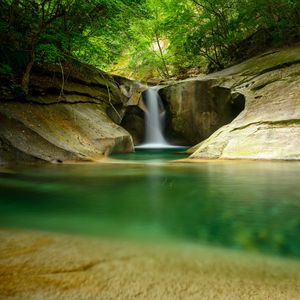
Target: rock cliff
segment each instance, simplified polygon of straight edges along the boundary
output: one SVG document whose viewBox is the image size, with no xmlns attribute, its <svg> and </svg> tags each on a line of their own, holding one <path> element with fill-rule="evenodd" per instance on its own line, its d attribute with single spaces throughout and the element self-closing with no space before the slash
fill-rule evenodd
<svg viewBox="0 0 300 300">
<path fill-rule="evenodd" d="M 190 135 L 192 139 L 199 138 L 200 143 L 189 150 L 191 159 L 214 158 L 239 159 L 273 159 L 296 160 L 300 159 L 300 45 L 294 47 L 272 51 L 256 57 L 222 71 L 199 78 L 190 79 L 172 84 L 162 89 L 161 93 L 170 104 L 173 128 L 186 136 Z M 230 123 L 230 118 L 235 119 Z"/>
<path fill-rule="evenodd" d="M 114 77 L 86 65 L 78 66 L 64 66 L 62 70 L 57 66 L 48 66 L 47 68 L 35 67 L 31 76 L 30 96 L 17 95 L 10 89 L 9 85 L 1 87 L 0 114 L 0 163 L 11 162 L 40 162 L 91 161 L 100 159 L 111 152 L 133 152 L 133 142 L 130 134 L 119 125 L 131 100 L 134 95 L 136 88 L 132 82 L 120 77 Z"/>
<path fill-rule="evenodd" d="M 191 145 L 207 138 L 218 129 L 222 126 L 231 122 L 244 108 L 245 101 L 243 95 L 231 92 L 230 88 L 216 85 L 214 80 L 204 78 L 202 79 L 195 79 L 178 82 L 167 86 L 160 89 L 160 94 L 167 108 L 167 127 L 166 131 L 168 140 L 172 143 L 184 145 Z"/>
<path fill-rule="evenodd" d="M 271 51 L 219 72 L 200 77 L 175 82 L 162 87 L 159 92 L 167 108 L 167 139 L 176 144 L 198 144 L 187 151 L 191 154 L 190 159 L 214 158 L 239 159 L 271 159 L 300 160 L 300 45 L 293 47 Z M 121 77 L 109 75 L 86 65 L 73 66 L 58 66 L 43 68 L 35 67 L 31 76 L 30 95 L 25 97 L 17 91 L 11 91 L 12 85 L 2 81 L 0 88 L 0 163 L 11 162 L 37 162 L 92 161 L 100 159 L 112 152 L 133 152 L 133 141 L 136 145 L 142 141 L 144 129 L 143 114 L 144 107 L 140 95 L 146 87 Z"/>
</svg>

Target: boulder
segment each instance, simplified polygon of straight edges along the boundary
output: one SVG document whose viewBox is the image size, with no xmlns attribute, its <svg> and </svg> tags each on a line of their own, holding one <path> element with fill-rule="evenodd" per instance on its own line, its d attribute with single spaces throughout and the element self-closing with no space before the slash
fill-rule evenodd
<svg viewBox="0 0 300 300">
<path fill-rule="evenodd" d="M 126 130 L 111 121 L 105 113 L 103 106 L 99 104 L 54 104 L 45 106 L 36 104 L 30 104 L 26 107 L 23 103 L 0 103 L 0 138 L 7 148 L 0 147 L 0 157 L 5 152 L 10 152 L 10 161 L 20 161 L 20 155 L 16 153 L 22 152 L 28 157 L 32 157 L 31 161 L 37 159 L 44 161 L 55 162 L 91 160 L 96 160 L 100 159 L 111 152 L 128 152 L 133 151 L 133 146 L 131 137 Z"/>
<path fill-rule="evenodd" d="M 148 86 L 137 81 L 131 81 L 129 85 L 122 83 L 121 87 L 124 92 L 126 91 L 127 96 L 130 100 L 126 103 L 126 107 L 124 109 L 122 119 L 120 125 L 124 128 L 129 132 L 133 139 L 134 145 L 137 145 L 143 142 L 144 137 L 145 127 L 144 113 L 146 109 L 144 104 L 142 95 L 144 91 L 148 88 Z"/>
</svg>

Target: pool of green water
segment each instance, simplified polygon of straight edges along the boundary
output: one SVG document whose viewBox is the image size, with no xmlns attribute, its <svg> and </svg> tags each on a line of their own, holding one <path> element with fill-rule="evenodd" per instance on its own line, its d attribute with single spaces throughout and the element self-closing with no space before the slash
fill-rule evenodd
<svg viewBox="0 0 300 300">
<path fill-rule="evenodd" d="M 135 152 L 126 154 L 115 154 L 111 156 L 112 158 L 121 160 L 138 161 L 143 161 L 144 163 L 163 162 L 175 160 L 183 158 L 186 158 L 187 156 L 184 152 L 188 147 L 181 146 L 183 147 L 178 147 L 162 149 L 136 149 Z"/>
<path fill-rule="evenodd" d="M 42 166 L 20 166 L 0 168 L 0 227 L 7 227 L 53 231 L 96 236 L 144 240 L 156 243 L 167 241 L 185 241 L 244 250 L 255 251 L 278 255 L 300 257 L 300 162 L 243 162 L 239 161 L 217 162 L 206 162 L 198 164 L 169 163 L 167 159 L 179 158 L 183 155 L 170 152 L 160 156 L 146 150 L 126 157 L 135 160 L 135 163 L 125 161 L 119 164 L 52 165 Z M 127 158 L 122 155 L 113 158 Z"/>
</svg>

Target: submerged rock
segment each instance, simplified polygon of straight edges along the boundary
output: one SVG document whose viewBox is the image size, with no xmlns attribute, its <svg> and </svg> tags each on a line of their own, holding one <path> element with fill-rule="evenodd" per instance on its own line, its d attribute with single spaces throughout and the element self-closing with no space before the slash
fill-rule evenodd
<svg viewBox="0 0 300 300">
<path fill-rule="evenodd" d="M 100 240 L 49 233 L 8 230 L 0 230 L 1 241 L 0 248 L 0 299 L 125 299 L 162 299 L 166 300 L 181 299 L 217 299 L 232 300 L 299 299 L 300 262 L 296 260 L 279 258 L 209 247 L 188 244 L 170 245 L 163 243 L 159 245 L 134 243 L 122 240 Z"/>
</svg>

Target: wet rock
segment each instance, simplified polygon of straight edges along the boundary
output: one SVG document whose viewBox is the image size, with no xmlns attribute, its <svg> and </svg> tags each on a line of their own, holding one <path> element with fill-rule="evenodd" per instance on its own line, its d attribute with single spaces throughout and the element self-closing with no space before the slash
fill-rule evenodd
<svg viewBox="0 0 300 300">
<path fill-rule="evenodd" d="M 242 95 L 232 94 L 230 89 L 223 87 L 217 85 L 214 80 L 187 80 L 189 81 L 180 82 L 161 88 L 159 92 L 168 110 L 167 117 L 167 137 L 173 144 L 175 139 L 178 144 L 194 144 L 205 139 L 222 126 L 231 122 L 244 108 L 244 98 Z"/>
<path fill-rule="evenodd" d="M 131 135 L 133 139 L 134 144 L 137 145 L 143 143 L 145 128 L 144 111 L 137 106 L 130 106 L 128 107 L 127 107 L 125 115 L 122 121 L 121 126 L 127 130 Z"/>
<path fill-rule="evenodd" d="M 300 266 L 297 260 L 277 258 L 210 247 L 204 247 L 188 244 L 175 246 L 161 245 L 141 244 L 115 240 L 100 240 L 67 236 L 59 234 L 11 230 L 0 230 L 0 299 L 115 299 L 167 299 L 206 299 L 247 300 L 253 298 L 258 300 L 273 299 L 297 299 L 299 294 Z"/>
</svg>

